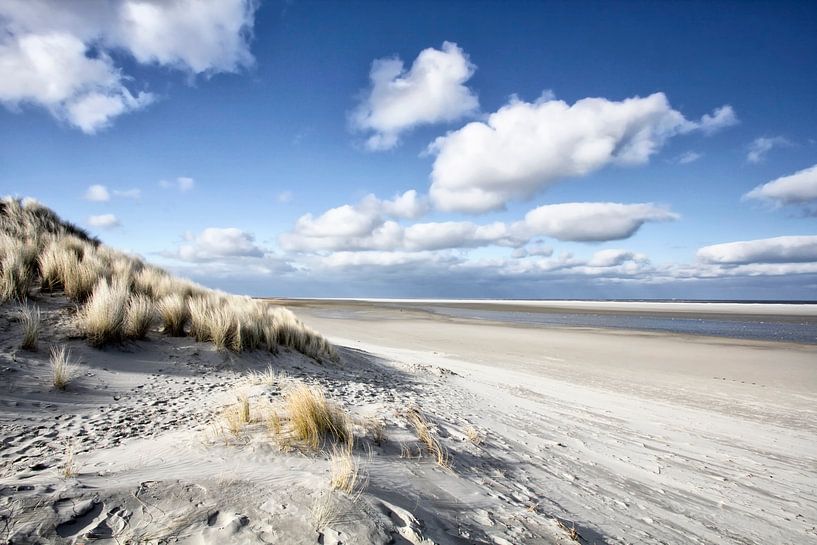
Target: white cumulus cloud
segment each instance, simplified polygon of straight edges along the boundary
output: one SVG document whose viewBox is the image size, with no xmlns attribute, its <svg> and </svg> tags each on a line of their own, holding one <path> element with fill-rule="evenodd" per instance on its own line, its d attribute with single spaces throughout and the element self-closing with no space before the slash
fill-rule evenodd
<svg viewBox="0 0 817 545">
<path fill-rule="evenodd" d="M 264 251 L 255 244 L 253 235 L 237 228 L 223 228 L 211 227 L 205 229 L 196 235 L 190 234 L 186 236 L 186 242 L 180 245 L 174 257 L 187 261 L 209 261 L 223 258 L 246 257 L 260 257 L 264 256 Z"/>
<path fill-rule="evenodd" d="M 697 255 L 699 260 L 706 263 L 738 265 L 755 264 L 800 263 L 817 262 L 817 235 L 807 235 L 803 236 L 784 236 L 771 238 L 732 242 L 706 246 L 698 250 Z"/>
<path fill-rule="evenodd" d="M 369 150 L 386 150 L 396 146 L 402 133 L 418 125 L 453 121 L 476 111 L 479 106 L 477 97 L 465 84 L 473 75 L 475 68 L 461 48 L 450 42 L 444 42 L 441 49 L 428 48 L 419 53 L 408 72 L 399 58 L 378 59 L 373 62 L 370 73 L 371 86 L 359 105 L 350 115 L 351 124 L 357 130 L 375 133 L 368 138 L 366 145 Z"/>
<path fill-rule="evenodd" d="M 91 134 L 109 126 L 116 117 L 146 107 L 156 98 L 152 93 L 134 89 L 137 85 L 114 60 L 111 53 L 124 54 L 143 64 L 155 64 L 195 74 L 234 71 L 253 62 L 247 42 L 253 21 L 255 2 L 248 0 L 91 0 L 80 2 L 57 0 L 7 0 L 0 3 L 0 102 L 15 112 L 25 105 L 41 106 L 58 119 Z"/>
<path fill-rule="evenodd" d="M 544 235 L 565 241 L 594 242 L 625 239 L 631 237 L 645 222 L 670 221 L 678 219 L 678 215 L 663 207 L 650 203 L 627 204 L 604 202 L 579 202 L 545 205 L 534 209 L 527 213 L 523 221 L 514 225 L 516 230 L 526 232 L 531 236 Z"/>
<path fill-rule="evenodd" d="M 787 139 L 781 136 L 777 136 L 773 137 L 759 137 L 750 143 L 747 154 L 747 161 L 751 163 L 759 163 L 765 160 L 768 153 L 775 148 L 791 146 L 791 142 Z"/>
<path fill-rule="evenodd" d="M 112 228 L 120 225 L 120 222 L 117 217 L 113 214 L 103 214 L 101 215 L 93 215 L 88 218 L 88 224 L 94 227 L 106 229 Z"/>
<path fill-rule="evenodd" d="M 96 184 L 88 187 L 83 197 L 87 200 L 95 202 L 106 202 L 110 200 L 110 193 L 107 188 L 103 185 Z"/>
<path fill-rule="evenodd" d="M 763 200 L 780 204 L 795 204 L 806 203 L 817 200 L 817 164 L 793 174 L 781 177 L 764 184 L 758 186 L 743 196 L 746 198 Z"/>
<path fill-rule="evenodd" d="M 428 207 L 426 199 L 418 195 L 415 190 L 410 190 L 389 200 L 382 200 L 370 194 L 354 205 L 344 205 L 330 209 L 318 216 L 307 214 L 300 217 L 292 230 L 279 236 L 279 243 L 282 248 L 291 251 L 315 251 L 326 250 L 391 248 L 398 244 L 403 235 L 403 228 L 394 221 L 386 218 L 410 219 L 417 218 L 426 212 Z"/>
<path fill-rule="evenodd" d="M 502 209 L 509 200 L 528 199 L 545 187 L 563 178 L 583 176 L 608 165 L 636 165 L 646 163 L 662 146 L 667 139 L 678 134 L 696 131 L 710 132 L 729 124 L 734 115 L 730 107 L 725 106 L 697 122 L 688 120 L 671 106 L 663 92 L 614 102 L 603 98 L 585 98 L 570 105 L 547 94 L 531 104 L 515 98 L 484 121 L 472 122 L 435 140 L 428 150 L 436 156 L 431 175 L 430 196 L 434 205 L 441 210 L 478 213 Z"/>
<path fill-rule="evenodd" d="M 400 200 L 381 201 L 370 195 L 356 205 L 345 205 L 331 209 L 316 217 L 308 213 L 298 219 L 292 230 L 279 236 L 278 241 L 283 250 L 296 252 L 359 251 L 395 251 L 414 252 L 499 246 L 517 248 L 516 258 L 532 255 L 549 255 L 553 251 L 548 247 L 520 249 L 535 237 L 546 236 L 566 241 L 595 242 L 624 239 L 630 237 L 646 222 L 669 221 L 677 219 L 678 215 L 663 207 L 650 203 L 623 204 L 619 203 L 568 203 L 542 206 L 532 210 L 520 221 L 510 224 L 503 222 L 480 224 L 468 221 L 454 221 L 415 223 L 407 226 L 386 218 L 392 205 Z"/>
</svg>

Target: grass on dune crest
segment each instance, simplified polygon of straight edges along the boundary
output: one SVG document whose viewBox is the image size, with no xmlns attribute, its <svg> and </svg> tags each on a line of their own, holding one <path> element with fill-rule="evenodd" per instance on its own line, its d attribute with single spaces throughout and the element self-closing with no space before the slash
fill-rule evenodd
<svg viewBox="0 0 817 545">
<path fill-rule="evenodd" d="M 38 288 L 40 292 L 62 292 L 79 306 L 78 325 L 90 344 L 96 346 L 146 337 L 157 318 L 164 333 L 171 336 L 190 336 L 201 342 L 212 342 L 216 348 L 235 352 L 259 350 L 275 352 L 279 346 L 285 346 L 317 359 L 337 360 L 335 349 L 323 336 L 307 327 L 288 310 L 262 301 L 223 293 L 174 276 L 133 256 L 108 248 L 79 228 L 62 220 L 52 211 L 33 200 L 5 197 L 0 200 L 0 304 L 9 301 L 25 302 Z"/>
</svg>

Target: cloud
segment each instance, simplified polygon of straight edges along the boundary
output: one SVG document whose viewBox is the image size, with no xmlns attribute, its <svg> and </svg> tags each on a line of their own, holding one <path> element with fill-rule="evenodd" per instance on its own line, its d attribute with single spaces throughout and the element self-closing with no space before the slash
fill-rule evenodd
<svg viewBox="0 0 817 545">
<path fill-rule="evenodd" d="M 772 149 L 782 147 L 787 147 L 792 145 L 790 141 L 781 136 L 777 136 L 773 137 L 760 137 L 751 142 L 748 149 L 747 157 L 747 161 L 751 163 L 759 163 L 765 160 L 766 156 Z"/>
<path fill-rule="evenodd" d="M 733 242 L 706 246 L 698 250 L 697 255 L 698 260 L 705 263 L 734 265 L 757 264 L 802 263 L 817 262 L 817 235 L 809 235 L 805 236 L 784 236 L 772 238 Z"/>
<path fill-rule="evenodd" d="M 403 235 L 402 227 L 394 221 L 387 221 L 388 217 L 402 219 L 413 219 L 425 214 L 428 209 L 427 201 L 414 190 L 410 190 L 389 200 L 381 200 L 370 194 L 354 205 L 344 205 L 330 209 L 316 217 L 311 214 L 305 214 L 298 219 L 292 231 L 280 235 L 278 240 L 282 248 L 289 251 L 317 251 L 324 250 L 393 248 L 398 244 Z"/>
<path fill-rule="evenodd" d="M 370 194 L 357 205 L 345 205 L 331 209 L 317 217 L 307 214 L 298 219 L 292 231 L 280 235 L 278 241 L 283 250 L 295 252 L 360 251 L 374 250 L 416 252 L 449 249 L 465 249 L 492 246 L 519 248 L 535 237 L 546 236 L 566 241 L 593 242 L 624 239 L 630 237 L 647 221 L 675 221 L 679 216 L 667 209 L 650 203 L 625 204 L 617 203 L 568 203 L 542 206 L 530 211 L 523 220 L 511 224 L 496 222 L 482 225 L 467 221 L 427 222 L 404 226 L 385 217 L 395 217 L 397 211 L 403 212 L 403 218 L 412 217 L 406 213 L 414 211 L 414 207 L 404 205 L 402 196 L 390 201 L 380 201 Z M 517 252 L 516 257 L 546 254 L 528 250 Z"/>
<path fill-rule="evenodd" d="M 461 48 L 450 42 L 444 42 L 440 50 L 429 48 L 421 51 L 407 72 L 400 58 L 377 59 L 373 63 L 369 74 L 371 86 L 359 105 L 350 115 L 351 125 L 357 130 L 375 133 L 366 140 L 366 147 L 371 150 L 387 150 L 396 146 L 402 133 L 418 125 L 454 121 L 476 111 L 479 106 L 477 97 L 465 84 L 473 75 L 475 68 Z"/>
<path fill-rule="evenodd" d="M 174 180 L 170 181 L 164 180 L 160 180 L 159 185 L 163 188 L 167 189 L 174 188 L 181 192 L 186 192 L 192 190 L 195 186 L 195 182 L 193 178 L 187 177 L 178 177 Z"/>
<path fill-rule="evenodd" d="M 186 242 L 180 245 L 176 253 L 169 255 L 185 261 L 197 262 L 218 260 L 224 258 L 247 257 L 263 257 L 265 252 L 254 243 L 254 236 L 237 228 L 224 228 L 210 227 L 195 235 L 190 234 L 186 236 Z"/>
<path fill-rule="evenodd" d="M 596 252 L 588 262 L 587 265 L 591 267 L 613 267 L 621 265 L 629 261 L 636 262 L 644 262 L 648 261 L 647 257 L 643 254 L 636 253 L 631 251 L 619 249 L 606 249 Z"/>
<path fill-rule="evenodd" d="M 137 188 L 134 188 L 126 190 L 115 190 L 109 191 L 105 185 L 96 184 L 88 187 L 84 195 L 85 200 L 97 202 L 105 202 L 110 201 L 112 196 L 137 200 L 141 198 L 141 190 Z"/>
<path fill-rule="evenodd" d="M 583 176 L 611 164 L 624 166 L 644 164 L 673 136 L 694 131 L 711 132 L 728 124 L 730 108 L 725 106 L 697 122 L 688 120 L 671 106 L 663 93 L 614 101 L 603 98 L 585 98 L 570 105 L 547 94 L 531 104 L 515 98 L 484 121 L 472 122 L 435 140 L 428 151 L 436 156 L 431 175 L 430 198 L 440 210 L 477 213 L 503 209 L 508 201 L 529 199 L 544 188 L 563 178 Z"/>
<path fill-rule="evenodd" d="M 528 247 L 523 247 L 515 248 L 511 254 L 512 259 L 519 259 L 536 256 L 549 257 L 553 254 L 553 250 L 551 247 L 539 244 Z"/>
<path fill-rule="evenodd" d="M 732 107 L 728 105 L 726 105 L 714 110 L 712 114 L 704 114 L 697 126 L 700 131 L 707 135 L 713 134 L 725 128 L 738 124 L 738 119 Z"/>
<path fill-rule="evenodd" d="M 102 185 L 96 184 L 88 187 L 83 197 L 87 200 L 95 202 L 106 202 L 110 200 L 110 194 L 107 188 Z"/>
<path fill-rule="evenodd" d="M 120 225 L 120 222 L 117 217 L 113 214 L 103 214 L 101 215 L 93 215 L 88 218 L 88 224 L 94 227 L 106 229 L 109 229 Z"/>
<path fill-rule="evenodd" d="M 424 223 L 411 225 L 404 230 L 402 243 L 404 248 L 411 251 L 463 248 L 471 248 L 496 245 L 501 246 L 518 247 L 527 242 L 526 238 L 519 237 L 505 224 L 500 222 L 484 225 L 479 225 L 469 222 L 439 222 L 435 223 Z"/>
<path fill-rule="evenodd" d="M 633 235 L 644 223 L 654 221 L 672 221 L 678 219 L 678 215 L 663 207 L 650 203 L 627 204 L 603 202 L 582 202 L 545 205 L 534 209 L 527 213 L 523 222 L 516 224 L 516 229 L 524 231 L 532 235 L 544 235 L 564 241 L 593 242 L 626 239 Z"/>
<path fill-rule="evenodd" d="M 781 177 L 764 184 L 758 186 L 744 195 L 744 198 L 762 200 L 775 203 L 779 205 L 808 203 L 817 200 L 817 164 L 786 176 Z"/>
<path fill-rule="evenodd" d="M 56 0 L 8 0 L 0 4 L 0 101 L 13 112 L 28 104 L 43 107 L 54 117 L 90 135 L 108 127 L 118 116 L 144 108 L 156 99 L 152 93 L 135 89 L 135 82 L 114 59 L 124 55 L 142 64 L 153 64 L 185 71 L 191 74 L 232 72 L 253 62 L 247 43 L 253 21 L 255 2 L 248 0 L 180 0 L 161 2 L 142 0 L 122 0 L 75 2 Z"/>
<path fill-rule="evenodd" d="M 704 155 L 697 152 L 692 151 L 688 151 L 681 154 L 675 158 L 674 162 L 680 164 L 688 164 L 697 161 Z"/>
<path fill-rule="evenodd" d="M 256 2 L 245 0 L 183 0 L 156 2 L 140 0 L 121 1 L 118 22 L 113 41 L 130 52 L 137 61 L 143 64 L 153 63 L 199 74 L 203 73 L 234 72 L 253 63 L 254 59 L 249 50 L 248 41 L 252 29 Z"/>
<path fill-rule="evenodd" d="M 399 267 L 416 264 L 450 264 L 459 260 L 454 257 L 434 252 L 404 252 L 374 251 L 370 252 L 336 252 L 320 259 L 318 265 L 331 268 L 372 267 L 380 268 Z"/>
</svg>

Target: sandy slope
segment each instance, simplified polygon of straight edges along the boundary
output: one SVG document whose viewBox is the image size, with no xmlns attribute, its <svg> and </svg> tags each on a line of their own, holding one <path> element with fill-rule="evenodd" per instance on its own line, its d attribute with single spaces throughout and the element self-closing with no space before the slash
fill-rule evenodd
<svg viewBox="0 0 817 545">
<path fill-rule="evenodd" d="M 396 362 L 422 362 L 454 371 L 446 396 L 436 399 L 436 410 L 465 418 L 487 434 L 482 456 L 496 469 L 479 480 L 490 494 L 534 505 L 535 511 L 572 520 L 588 543 L 817 543 L 817 347 L 813 346 L 615 331 L 533 328 L 450 319 L 377 306 L 350 305 L 348 315 L 340 320 L 336 303 L 329 313 L 318 304 L 304 304 L 298 314 L 336 341 Z"/>
<path fill-rule="evenodd" d="M 71 321 L 75 307 L 61 297 L 42 295 L 34 297 L 44 312 L 44 332 L 37 352 L 18 350 L 21 326 L 10 303 L 0 309 L 0 543 L 279 543 L 444 544 L 477 543 L 569 543 L 569 535 L 552 516 L 563 512 L 539 504 L 548 491 L 529 488 L 518 469 L 507 464 L 508 442 L 497 431 L 487 430 L 486 442 L 477 446 L 465 438 L 466 427 L 483 416 L 479 394 L 462 388 L 461 378 L 415 357 L 385 359 L 353 347 L 340 347 L 340 364 L 322 364 L 283 349 L 278 355 L 216 353 L 209 344 L 152 333 L 149 340 L 101 350 L 90 348 L 75 335 Z M 356 426 L 358 442 L 355 452 L 369 481 L 359 498 L 330 490 L 327 455 L 282 449 L 262 423 L 250 424 L 236 436 L 226 433 L 219 412 L 235 402 L 238 391 L 248 394 L 254 409 L 278 403 L 288 384 L 297 379 L 320 385 L 362 423 L 373 416 L 385 424 L 387 440 L 378 446 L 361 426 Z M 453 457 L 451 470 L 441 468 L 421 449 L 404 413 L 411 406 L 421 407 Z M 59 343 L 69 344 L 80 371 L 65 392 L 50 388 L 48 373 L 48 346 Z M 268 381 L 252 380 L 250 373 L 270 366 L 282 374 Z M 75 452 L 75 476 L 61 475 L 69 448 Z M 321 505 L 329 514 L 321 523 L 315 515 Z"/>
</svg>

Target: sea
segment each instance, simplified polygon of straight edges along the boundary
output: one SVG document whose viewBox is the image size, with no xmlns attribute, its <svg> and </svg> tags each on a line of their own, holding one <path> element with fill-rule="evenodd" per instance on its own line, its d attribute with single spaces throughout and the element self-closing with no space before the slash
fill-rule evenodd
<svg viewBox="0 0 817 545">
<path fill-rule="evenodd" d="M 726 314 L 716 313 L 689 313 L 685 315 L 628 310 L 620 312 L 612 311 L 597 312 L 589 311 L 573 312 L 538 308 L 534 310 L 518 309 L 487 309 L 482 306 L 475 308 L 453 304 L 449 306 L 444 303 L 401 303 L 387 303 L 383 306 L 409 308 L 451 317 L 464 319 L 514 323 L 546 327 L 596 328 L 634 330 L 743 339 L 811 344 L 817 344 L 817 316 L 745 314 L 735 313 Z M 815 305 L 814 301 L 716 301 L 726 303 L 751 303 L 801 305 Z M 650 300 L 649 302 L 684 303 L 711 303 L 714 301 L 664 301 Z M 628 300 L 615 302 L 644 302 Z M 506 300 L 507 303 L 513 304 L 513 300 Z"/>
</svg>

